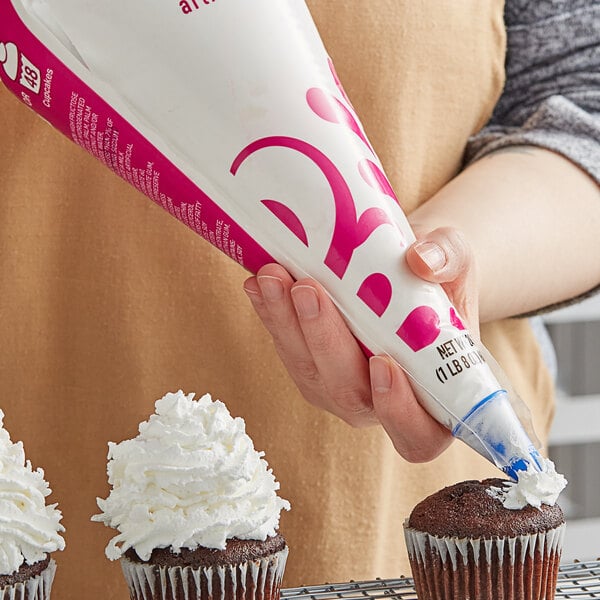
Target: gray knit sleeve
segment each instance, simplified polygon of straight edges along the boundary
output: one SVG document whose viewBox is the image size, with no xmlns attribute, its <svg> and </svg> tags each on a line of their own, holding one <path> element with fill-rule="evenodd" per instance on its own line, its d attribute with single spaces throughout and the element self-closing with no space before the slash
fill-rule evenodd
<svg viewBox="0 0 600 600">
<path fill-rule="evenodd" d="M 511 145 L 534 145 L 556 151 L 577 164 L 600 183 L 600 0 L 507 0 L 505 11 L 507 36 L 506 77 L 505 87 L 488 125 L 480 132 L 469 140 L 466 156 L 467 164 L 495 150 Z"/>
<path fill-rule="evenodd" d="M 534 145 L 555 151 L 578 165 L 600 184 L 600 0 L 506 0 L 505 19 L 507 34 L 506 78 L 505 87 L 490 121 L 484 129 L 469 140 L 465 156 L 466 165 L 502 147 L 518 145 Z M 553 310 L 561 306 L 579 301 L 600 291 L 600 284 L 577 298 L 521 316 L 530 316 Z"/>
</svg>

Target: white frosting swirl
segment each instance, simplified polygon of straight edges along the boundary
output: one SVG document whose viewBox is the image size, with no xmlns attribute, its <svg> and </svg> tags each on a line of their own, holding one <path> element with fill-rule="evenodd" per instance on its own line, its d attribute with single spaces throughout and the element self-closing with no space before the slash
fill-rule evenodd
<svg viewBox="0 0 600 600">
<path fill-rule="evenodd" d="M 542 471 L 537 471 L 531 466 L 525 471 L 519 471 L 519 478 L 517 482 L 507 482 L 502 489 L 493 487 L 488 490 L 491 496 L 499 499 L 507 509 L 523 509 L 527 504 L 538 508 L 543 504 L 554 506 L 560 494 L 567 484 L 566 478 L 561 474 L 557 473 L 553 461 L 546 459 L 542 459 Z"/>
<path fill-rule="evenodd" d="M 0 409 L 0 575 L 10 575 L 15 572 L 25 563 L 30 565 L 44 559 L 48 553 L 64 549 L 65 544 L 64 539 L 58 534 L 65 529 L 60 523 L 62 516 L 56 504 L 46 505 L 45 498 L 52 493 L 48 484 L 44 479 L 44 472 L 40 467 L 34 471 L 30 461 L 26 461 L 22 442 L 13 443 L 3 425 L 4 413 Z"/>
<path fill-rule="evenodd" d="M 194 394 L 185 394 L 181 391 L 169 393 L 155 403 L 155 414 L 146 422 L 140 423 L 138 437 L 117 444 L 109 443 L 108 478 L 112 488 L 108 498 L 96 500 L 102 513 L 91 518 L 119 531 L 106 548 L 106 556 L 112 560 L 119 559 L 127 549 L 133 548 L 142 560 L 148 560 L 153 549 L 170 547 L 176 553 L 182 548 L 206 547 L 224 549 L 229 538 L 264 540 L 277 532 L 281 509 L 289 510 L 289 503 L 276 495 L 279 485 L 263 457 L 264 453 L 256 451 L 241 418 L 232 418 L 224 404 L 207 394 L 198 400 L 193 400 Z"/>
</svg>

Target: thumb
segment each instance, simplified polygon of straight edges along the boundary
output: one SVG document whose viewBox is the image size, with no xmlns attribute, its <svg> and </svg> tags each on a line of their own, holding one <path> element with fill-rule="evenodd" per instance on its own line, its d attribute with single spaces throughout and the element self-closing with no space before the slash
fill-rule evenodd
<svg viewBox="0 0 600 600">
<path fill-rule="evenodd" d="M 449 227 L 442 227 L 426 233 L 417 233 L 417 241 L 408 248 L 406 255 L 406 260 L 411 270 L 419 277 L 427 281 L 440 284 L 459 313 L 467 322 L 472 332 L 478 332 L 478 290 L 475 259 L 470 245 L 464 236 L 459 230 Z"/>
<path fill-rule="evenodd" d="M 466 275 L 468 271 L 474 267 L 474 262 L 470 246 L 459 230 L 448 227 L 443 227 L 424 234 L 418 234 L 417 240 L 407 251 L 406 259 L 412 271 L 421 278 L 434 283 L 443 283 L 452 282 Z"/>
</svg>

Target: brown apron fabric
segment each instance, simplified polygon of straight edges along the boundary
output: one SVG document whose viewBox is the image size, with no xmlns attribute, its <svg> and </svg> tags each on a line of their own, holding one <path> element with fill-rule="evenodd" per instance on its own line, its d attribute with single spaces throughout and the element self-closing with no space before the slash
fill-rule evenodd
<svg viewBox="0 0 600 600">
<path fill-rule="evenodd" d="M 95 497 L 107 495 L 106 468 L 107 442 L 135 436 L 138 423 L 152 413 L 154 401 L 170 390 L 209 392 L 226 402 L 233 414 L 243 416 L 257 448 L 264 451 L 293 509 L 280 522 L 291 549 L 285 586 L 408 574 L 402 531 L 403 520 L 417 501 L 445 484 L 497 471 L 458 442 L 436 462 L 411 466 L 397 456 L 381 429 L 355 430 L 307 405 L 295 390 L 241 289 L 246 272 L 53 130 L 1 88 L 0 315 L 0 402 L 13 440 L 22 440 L 34 466 L 43 466 L 54 493 L 49 500 L 59 503 L 67 530 L 67 550 L 57 554 L 58 569 L 54 597 L 60 600 L 126 598 L 127 594 L 119 566 L 106 560 L 102 551 L 112 532 L 89 519 L 96 512 Z M 309 3 L 340 76 L 407 212 L 428 197 L 457 173 L 466 139 L 487 120 L 502 87 L 504 44 L 501 1 L 375 0 L 371 2 L 314 0 Z M 534 409 L 539 436 L 545 436 L 551 413 L 551 385 L 526 321 L 515 321 L 486 325 L 483 338 L 506 369 L 519 392 Z"/>
</svg>

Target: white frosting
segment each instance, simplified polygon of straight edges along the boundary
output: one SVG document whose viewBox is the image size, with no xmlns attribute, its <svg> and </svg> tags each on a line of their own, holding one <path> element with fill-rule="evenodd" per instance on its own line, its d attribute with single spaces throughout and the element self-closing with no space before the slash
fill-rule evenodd
<svg viewBox="0 0 600 600">
<path fill-rule="evenodd" d="M 183 548 L 209 547 L 223 549 L 230 538 L 263 540 L 277 533 L 281 509 L 289 510 L 289 503 L 276 495 L 279 486 L 261 453 L 256 451 L 241 418 L 232 418 L 224 404 L 207 394 L 198 400 L 181 392 L 167 394 L 155 404 L 155 414 L 147 421 L 140 424 L 138 437 L 117 444 L 109 443 L 108 476 L 112 489 L 108 498 L 96 500 L 102 513 L 91 518 L 119 531 L 106 548 L 106 556 L 112 560 L 119 559 L 127 549 L 133 548 L 142 560 L 148 560 L 153 549 L 169 547 L 176 552 Z"/>
<path fill-rule="evenodd" d="M 528 504 L 539 508 L 542 504 L 555 505 L 560 494 L 567 484 L 567 480 L 563 475 L 556 472 L 554 463 L 547 459 L 542 459 L 542 471 L 537 471 L 531 466 L 525 471 L 519 471 L 519 478 L 517 482 L 507 483 L 502 489 L 493 487 L 487 490 L 489 494 L 500 500 L 506 509 L 522 509 Z"/>
<path fill-rule="evenodd" d="M 30 460 L 26 461 L 22 442 L 13 443 L 3 425 L 4 413 L 0 409 L 0 574 L 9 575 L 18 570 L 23 563 L 32 564 L 45 558 L 47 554 L 64 548 L 65 544 L 64 539 L 58 534 L 65 529 L 60 523 L 62 516 L 55 504 L 47 506 L 45 500 L 51 493 L 48 483 L 44 479 L 44 471 L 40 468 L 33 470 Z"/>
</svg>

